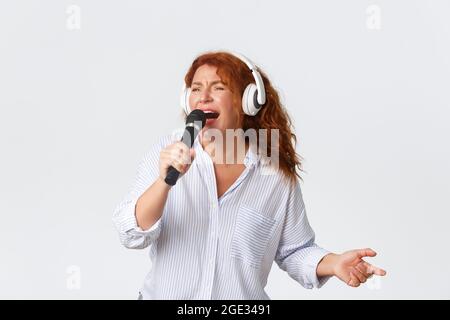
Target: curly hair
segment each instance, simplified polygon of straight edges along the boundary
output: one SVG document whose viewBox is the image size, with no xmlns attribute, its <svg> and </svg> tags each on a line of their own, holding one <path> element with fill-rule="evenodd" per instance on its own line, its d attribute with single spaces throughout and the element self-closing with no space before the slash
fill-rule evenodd
<svg viewBox="0 0 450 320">
<path fill-rule="evenodd" d="M 254 82 L 254 78 L 251 71 L 245 63 L 231 53 L 221 51 L 216 52 L 207 52 L 197 57 L 193 62 L 185 76 L 185 83 L 188 88 L 191 86 L 196 70 L 203 65 L 209 65 L 217 68 L 217 73 L 223 82 L 231 91 L 233 95 L 233 105 L 237 109 L 239 116 L 239 123 L 241 123 L 244 131 L 251 128 L 257 131 L 260 129 L 267 129 L 267 155 L 270 156 L 271 146 L 271 129 L 279 129 L 279 168 L 286 178 L 293 182 L 297 177 L 301 180 L 300 172 L 303 172 L 302 165 L 302 157 L 296 153 L 295 148 L 297 141 L 292 122 L 286 110 L 281 103 L 279 95 L 270 82 L 266 74 L 258 68 L 258 70 L 262 77 L 266 93 L 266 102 L 263 108 L 258 112 L 256 116 L 249 116 L 244 113 L 242 109 L 242 96 L 247 85 Z"/>
</svg>

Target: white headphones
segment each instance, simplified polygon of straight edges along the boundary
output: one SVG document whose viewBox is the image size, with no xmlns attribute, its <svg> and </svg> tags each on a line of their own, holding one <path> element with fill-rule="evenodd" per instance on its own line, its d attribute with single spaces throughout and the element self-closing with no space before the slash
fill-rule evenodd
<svg viewBox="0 0 450 320">
<path fill-rule="evenodd" d="M 244 113 L 250 116 L 255 116 L 262 108 L 266 101 L 266 95 L 263 81 L 261 76 L 257 69 L 256 65 L 243 55 L 234 53 L 233 55 L 235 56 L 245 63 L 251 71 L 254 78 L 255 82 L 248 85 L 244 91 L 242 98 L 242 108 Z M 180 100 L 181 105 L 184 111 L 188 114 L 191 112 L 191 108 L 189 104 L 189 97 L 191 92 L 191 88 L 186 88 L 186 85 L 184 83 Z"/>
</svg>

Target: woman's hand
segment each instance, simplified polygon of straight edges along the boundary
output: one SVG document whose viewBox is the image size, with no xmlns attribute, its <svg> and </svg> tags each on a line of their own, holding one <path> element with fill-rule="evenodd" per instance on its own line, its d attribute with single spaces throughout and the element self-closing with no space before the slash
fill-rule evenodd
<svg viewBox="0 0 450 320">
<path fill-rule="evenodd" d="M 168 168 L 171 166 L 180 172 L 180 178 L 186 173 L 189 168 L 191 163 L 195 156 L 195 152 L 194 149 L 190 149 L 183 143 L 179 141 L 169 145 L 160 152 L 159 167 L 159 175 L 162 180 L 166 179 Z"/>
<path fill-rule="evenodd" d="M 380 276 L 386 275 L 386 271 L 380 268 L 374 266 L 363 260 L 364 257 L 372 257 L 376 256 L 376 252 L 369 248 L 364 249 L 351 250 L 340 254 L 329 254 L 322 259 L 317 268 L 317 277 L 333 275 L 337 277 L 348 285 L 353 287 L 357 287 L 362 283 L 363 283 L 374 274 Z"/>
</svg>

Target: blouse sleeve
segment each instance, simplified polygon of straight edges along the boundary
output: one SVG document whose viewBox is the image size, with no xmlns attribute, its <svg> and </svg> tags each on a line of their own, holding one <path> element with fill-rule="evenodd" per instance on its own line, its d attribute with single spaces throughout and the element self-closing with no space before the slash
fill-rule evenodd
<svg viewBox="0 0 450 320">
<path fill-rule="evenodd" d="M 316 272 L 317 266 L 324 256 L 330 252 L 318 246 L 315 242 L 315 234 L 308 221 L 299 182 L 297 180 L 296 183 L 291 185 L 289 193 L 287 208 L 280 240 L 277 250 L 275 260 L 281 269 L 287 272 L 290 276 L 304 287 L 308 289 L 315 288 L 319 288 L 331 277 L 322 277 L 319 279 Z"/>
<path fill-rule="evenodd" d="M 138 167 L 134 182 L 131 188 L 122 200 L 117 206 L 114 211 L 112 219 L 119 234 L 120 241 L 126 248 L 135 249 L 142 249 L 147 247 L 156 242 L 161 231 L 161 218 L 149 229 L 144 231 L 137 224 L 135 213 L 135 209 L 138 198 L 151 186 L 158 177 L 159 173 L 159 153 L 165 146 L 170 143 L 170 138 L 164 137 L 152 146 L 144 155 Z"/>
</svg>

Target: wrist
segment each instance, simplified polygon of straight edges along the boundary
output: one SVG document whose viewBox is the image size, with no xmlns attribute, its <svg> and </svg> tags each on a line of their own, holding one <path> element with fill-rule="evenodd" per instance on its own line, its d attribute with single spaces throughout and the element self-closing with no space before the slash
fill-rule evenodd
<svg viewBox="0 0 450 320">
<path fill-rule="evenodd" d="M 330 253 L 326 255 L 325 255 L 319 263 L 317 267 L 317 275 L 318 277 L 327 276 L 334 276 L 336 272 L 335 271 L 337 263 L 337 260 L 339 255 L 334 253 Z"/>
<path fill-rule="evenodd" d="M 165 182 L 165 178 L 164 178 L 160 176 L 158 176 L 156 183 L 158 184 L 162 187 L 168 191 L 173 186 L 171 186 Z"/>
</svg>

